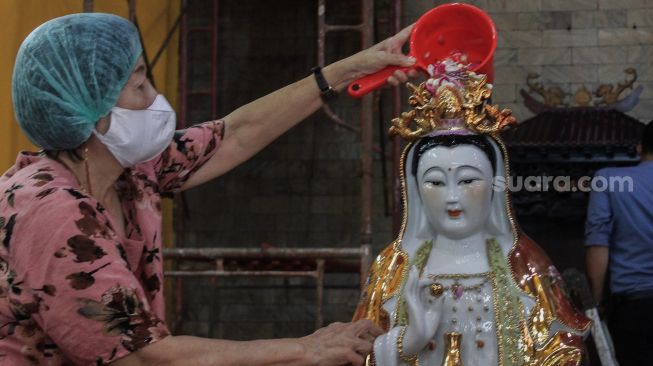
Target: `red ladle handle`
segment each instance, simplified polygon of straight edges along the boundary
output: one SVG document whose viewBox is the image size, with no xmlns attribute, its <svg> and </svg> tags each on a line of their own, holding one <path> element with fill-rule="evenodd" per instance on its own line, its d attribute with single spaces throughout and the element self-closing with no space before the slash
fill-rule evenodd
<svg viewBox="0 0 653 366">
<path fill-rule="evenodd" d="M 355 98 L 360 98 L 384 85 L 387 81 L 388 77 L 392 76 L 396 70 L 407 72 L 415 67 L 409 67 L 389 66 L 375 73 L 363 77 L 356 80 L 349 85 L 348 91 L 351 96 Z"/>
</svg>

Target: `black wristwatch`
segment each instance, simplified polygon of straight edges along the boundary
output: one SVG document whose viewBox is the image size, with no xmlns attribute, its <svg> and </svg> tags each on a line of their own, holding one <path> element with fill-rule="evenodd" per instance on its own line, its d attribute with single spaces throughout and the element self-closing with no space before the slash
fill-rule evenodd
<svg viewBox="0 0 653 366">
<path fill-rule="evenodd" d="M 316 81 L 320 91 L 321 98 L 326 102 L 330 101 L 334 99 L 338 96 L 338 92 L 331 86 L 329 84 L 325 79 L 322 73 L 322 70 L 320 66 L 316 66 L 311 69 Z"/>
</svg>

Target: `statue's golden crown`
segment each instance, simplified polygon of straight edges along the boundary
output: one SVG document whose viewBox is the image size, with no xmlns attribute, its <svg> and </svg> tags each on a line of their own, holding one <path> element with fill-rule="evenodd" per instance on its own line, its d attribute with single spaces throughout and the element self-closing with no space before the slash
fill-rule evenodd
<svg viewBox="0 0 653 366">
<path fill-rule="evenodd" d="M 392 126 L 389 131 L 391 135 L 399 135 L 410 142 L 430 134 L 439 133 L 443 134 L 461 132 L 476 134 L 495 134 L 510 125 L 517 123 L 510 109 L 500 110 L 498 106 L 489 104 L 488 100 L 492 94 L 492 85 L 487 83 L 487 75 L 477 74 L 464 68 L 436 75 L 417 86 L 407 82 L 408 89 L 413 93 L 409 98 L 409 104 L 413 109 L 392 120 Z"/>
</svg>

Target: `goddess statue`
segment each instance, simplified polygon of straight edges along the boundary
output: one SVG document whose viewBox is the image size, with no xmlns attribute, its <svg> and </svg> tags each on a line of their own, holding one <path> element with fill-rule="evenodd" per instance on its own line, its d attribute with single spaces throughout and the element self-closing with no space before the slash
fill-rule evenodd
<svg viewBox="0 0 653 366">
<path fill-rule="evenodd" d="M 407 84 L 412 93 L 408 101 L 413 109 L 392 120 L 391 134 L 397 134 L 409 141 L 401 157 L 401 181 L 403 204 L 403 221 L 398 237 L 380 253 L 373 264 L 354 319 L 369 318 L 388 332 L 376 339 L 373 353 L 367 360 L 368 365 L 387 366 L 410 365 L 448 365 L 554 366 L 580 365 L 582 353 L 582 337 L 589 328 L 589 320 L 574 308 L 565 295 L 562 278 L 541 248 L 521 231 L 513 215 L 509 192 L 505 184 L 509 169 L 506 149 L 498 134 L 501 129 L 516 122 L 509 109 L 501 110 L 488 102 L 493 89 L 484 76 L 468 70 L 468 66 L 449 59 L 428 69 L 432 77 L 418 86 Z"/>
</svg>

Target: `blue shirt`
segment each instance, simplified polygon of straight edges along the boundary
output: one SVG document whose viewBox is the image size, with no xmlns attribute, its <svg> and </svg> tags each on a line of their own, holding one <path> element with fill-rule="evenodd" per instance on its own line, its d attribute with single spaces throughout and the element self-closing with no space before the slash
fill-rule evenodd
<svg viewBox="0 0 653 366">
<path fill-rule="evenodd" d="M 610 289 L 614 293 L 627 293 L 648 290 L 653 290 L 653 162 L 648 161 L 632 167 L 607 168 L 597 171 L 594 178 L 597 189 L 591 191 L 585 230 L 586 246 L 609 246 Z M 613 184 L 613 189 L 609 189 L 611 178 L 620 177 L 625 179 L 621 191 L 618 183 Z M 607 183 L 605 187 L 601 187 L 600 182 Z M 626 182 L 630 177 L 632 184 Z"/>
</svg>

